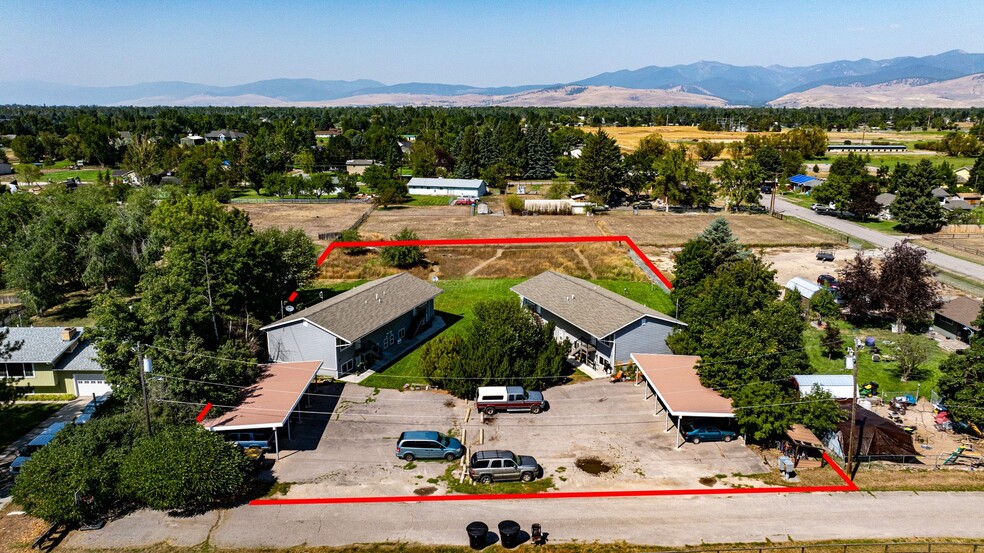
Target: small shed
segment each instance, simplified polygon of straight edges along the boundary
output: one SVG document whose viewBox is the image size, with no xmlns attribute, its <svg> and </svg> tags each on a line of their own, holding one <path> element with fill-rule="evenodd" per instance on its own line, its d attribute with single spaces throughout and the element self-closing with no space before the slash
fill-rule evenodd
<svg viewBox="0 0 984 553">
<path fill-rule="evenodd" d="M 854 395 L 854 381 L 852 375 L 794 375 L 792 378 L 794 386 L 797 388 L 801 395 L 807 395 L 812 392 L 814 385 L 819 385 L 823 390 L 832 394 L 835 399 L 853 399 Z"/>
<path fill-rule="evenodd" d="M 790 290 L 797 290 L 804 299 L 809 299 L 822 288 L 821 286 L 814 282 L 802 277 L 794 277 L 788 281 L 785 287 Z"/>
</svg>

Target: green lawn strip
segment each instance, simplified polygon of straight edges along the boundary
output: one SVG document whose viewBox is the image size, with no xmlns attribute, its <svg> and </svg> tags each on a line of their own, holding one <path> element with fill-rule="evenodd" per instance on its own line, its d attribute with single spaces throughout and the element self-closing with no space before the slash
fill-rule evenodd
<svg viewBox="0 0 984 553">
<path fill-rule="evenodd" d="M 903 236 L 907 234 L 896 230 L 898 222 L 894 221 L 871 220 L 865 221 L 858 221 L 852 219 L 851 222 L 870 229 L 889 235 Z"/>
<path fill-rule="evenodd" d="M 451 463 L 447 468 L 442 478 L 449 493 L 466 494 L 472 495 L 477 494 L 517 494 L 542 493 L 557 489 L 551 475 L 528 483 L 518 482 L 499 482 L 488 484 L 483 484 L 473 481 L 467 475 L 462 482 L 456 472 L 459 463 Z"/>
<path fill-rule="evenodd" d="M 88 291 L 74 293 L 63 303 L 46 311 L 44 316 L 36 318 L 33 322 L 34 326 L 52 327 L 57 326 L 73 326 L 88 327 L 94 325 L 94 320 L 89 316 L 89 312 L 92 307 L 92 301 L 94 294 Z"/>
<path fill-rule="evenodd" d="M 448 335 L 462 335 L 466 332 L 473 314 L 472 309 L 474 304 L 482 301 L 506 297 L 517 298 L 510 288 L 526 279 L 496 279 L 467 278 L 439 281 L 436 285 L 445 291 L 435 299 L 435 308 L 438 316 L 444 316 L 445 324 L 451 325 L 441 332 Z M 419 361 L 422 346 L 410 352 L 380 373 L 371 376 L 362 382 L 363 386 L 396 389 L 401 389 L 404 384 L 423 384 L 424 380 L 420 374 Z M 595 280 L 591 282 L 662 312 L 672 316 L 674 312 L 673 303 L 663 291 L 645 282 Z"/>
<path fill-rule="evenodd" d="M 418 207 L 423 206 L 445 206 L 450 204 L 454 197 L 450 196 L 428 196 L 412 195 L 410 201 L 402 205 Z"/>
<path fill-rule="evenodd" d="M 881 155 L 873 154 L 868 165 L 877 167 L 886 166 L 893 170 L 900 163 L 906 163 L 912 165 L 918 164 L 922 159 L 928 159 L 935 165 L 939 165 L 944 162 L 948 162 L 954 170 L 964 166 L 971 166 L 975 163 L 975 158 L 961 157 L 954 157 L 931 154 L 923 155 L 890 155 L 892 154 Z"/>
<path fill-rule="evenodd" d="M 23 436 L 59 410 L 64 405 L 59 403 L 19 403 L 0 411 L 4 422 L 0 427 L 0 450 L 6 448 L 9 444 Z"/>
<path fill-rule="evenodd" d="M 68 179 L 77 177 L 84 182 L 97 182 L 99 173 L 105 173 L 106 170 L 69 170 L 65 171 L 55 171 L 42 173 L 42 181 L 62 182 Z"/>
<path fill-rule="evenodd" d="M 921 366 L 923 375 L 913 375 L 908 382 L 902 383 L 896 373 L 897 363 L 893 361 L 883 361 L 875 362 L 867 348 L 858 354 L 858 382 L 862 384 L 871 381 L 879 383 L 879 391 L 895 395 L 907 393 L 915 395 L 918 388 L 919 395 L 928 398 L 939 376 L 939 365 L 949 355 L 937 346 L 932 339 L 919 335 L 917 339 L 927 342 L 931 345 L 929 359 Z M 845 358 L 829 359 L 822 353 L 820 345 L 821 331 L 811 328 L 804 332 L 804 341 L 811 367 L 819 374 L 852 374 L 846 369 Z M 900 336 L 885 329 L 875 328 L 856 328 L 845 322 L 839 320 L 836 324 L 841 327 L 845 348 L 853 345 L 853 336 L 858 336 L 862 341 L 869 336 L 874 338 L 883 355 L 894 356 L 894 347 L 882 343 L 886 341 L 893 342 Z"/>
</svg>

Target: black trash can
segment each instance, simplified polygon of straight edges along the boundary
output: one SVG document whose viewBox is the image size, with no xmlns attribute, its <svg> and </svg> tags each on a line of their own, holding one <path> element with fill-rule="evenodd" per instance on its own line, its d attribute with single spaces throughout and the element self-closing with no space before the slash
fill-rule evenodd
<svg viewBox="0 0 984 553">
<path fill-rule="evenodd" d="M 470 547 L 477 550 L 481 550 L 487 545 L 488 533 L 488 527 L 484 522 L 476 521 L 467 525 L 466 530 L 469 536 Z"/>
<path fill-rule="evenodd" d="M 506 548 L 513 548 L 519 545 L 519 540 L 520 526 L 517 522 L 510 520 L 505 520 L 498 524 L 500 539 L 502 546 Z"/>
</svg>

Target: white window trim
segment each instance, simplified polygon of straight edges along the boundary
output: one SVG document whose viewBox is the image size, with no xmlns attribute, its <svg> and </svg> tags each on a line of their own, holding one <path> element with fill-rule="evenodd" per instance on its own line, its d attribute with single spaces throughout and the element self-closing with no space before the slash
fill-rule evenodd
<svg viewBox="0 0 984 553">
<path fill-rule="evenodd" d="M 32 379 L 36 378 L 36 371 L 33 363 L 2 363 L 3 370 L 0 374 L 0 378 L 9 379 Z M 10 376 L 8 370 L 8 365 L 16 365 L 14 364 L 23 366 L 24 376 Z M 28 371 L 30 371 L 30 375 L 27 375 Z"/>
</svg>

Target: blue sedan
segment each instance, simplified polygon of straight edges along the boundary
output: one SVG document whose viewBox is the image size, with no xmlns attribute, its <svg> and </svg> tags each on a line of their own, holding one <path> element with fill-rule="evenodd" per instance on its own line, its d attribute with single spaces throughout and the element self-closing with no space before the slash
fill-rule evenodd
<svg viewBox="0 0 984 553">
<path fill-rule="evenodd" d="M 697 444 L 703 441 L 718 441 L 731 442 L 736 436 L 736 432 L 729 430 L 722 430 L 714 426 L 708 425 L 695 426 L 691 425 L 683 429 L 682 434 L 684 438 L 692 443 Z"/>
</svg>

